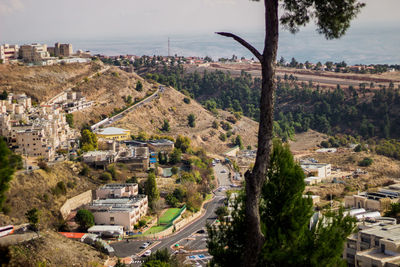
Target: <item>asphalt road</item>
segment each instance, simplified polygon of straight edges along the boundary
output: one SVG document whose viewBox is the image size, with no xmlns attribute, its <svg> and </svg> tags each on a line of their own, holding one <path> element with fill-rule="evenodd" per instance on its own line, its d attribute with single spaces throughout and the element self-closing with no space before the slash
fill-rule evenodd
<svg viewBox="0 0 400 267">
<path fill-rule="evenodd" d="M 194 222 L 185 227 L 184 229 L 174 234 L 159 241 L 161 242 L 150 249 L 153 251 L 166 248 L 170 250 L 172 246 L 179 242 L 179 241 L 188 237 L 192 234 L 205 227 L 207 223 L 211 224 L 216 218 L 215 211 L 217 207 L 223 205 L 225 194 L 223 190 L 216 190 L 215 193 L 214 199 L 205 205 L 204 207 L 206 211 L 205 214 Z M 117 257 L 125 257 L 135 255 L 142 251 L 139 247 L 146 241 L 144 240 L 136 241 L 130 241 L 129 243 L 125 241 L 121 241 L 116 243 L 111 244 L 115 251 Z M 221 164 L 217 164 L 214 168 L 214 172 L 220 184 L 220 187 L 227 187 L 231 184 L 228 177 L 229 173 L 228 168 Z M 154 241 L 148 240 L 151 241 L 154 245 Z"/>
</svg>

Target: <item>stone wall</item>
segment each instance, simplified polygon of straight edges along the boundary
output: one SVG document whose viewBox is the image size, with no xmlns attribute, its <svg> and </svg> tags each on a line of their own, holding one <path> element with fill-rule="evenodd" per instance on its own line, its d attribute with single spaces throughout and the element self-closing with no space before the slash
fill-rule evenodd
<svg viewBox="0 0 400 267">
<path fill-rule="evenodd" d="M 89 190 L 76 196 L 67 200 L 64 204 L 60 209 L 60 213 L 62 214 L 64 220 L 65 219 L 66 219 L 70 212 L 75 209 L 83 205 L 85 205 L 91 202 L 93 198 L 92 194 L 92 190 Z"/>
</svg>

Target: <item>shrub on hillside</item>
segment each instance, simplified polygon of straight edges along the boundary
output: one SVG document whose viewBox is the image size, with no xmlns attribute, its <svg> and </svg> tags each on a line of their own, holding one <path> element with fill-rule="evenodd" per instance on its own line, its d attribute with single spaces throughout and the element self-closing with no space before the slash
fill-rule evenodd
<svg viewBox="0 0 400 267">
<path fill-rule="evenodd" d="M 105 182 L 109 182 L 112 178 L 112 176 L 109 172 L 105 172 L 101 174 L 99 178 L 101 180 Z"/>
<path fill-rule="evenodd" d="M 373 162 L 374 161 L 370 158 L 366 157 L 365 158 L 357 164 L 360 166 L 365 167 L 370 166 Z"/>
</svg>

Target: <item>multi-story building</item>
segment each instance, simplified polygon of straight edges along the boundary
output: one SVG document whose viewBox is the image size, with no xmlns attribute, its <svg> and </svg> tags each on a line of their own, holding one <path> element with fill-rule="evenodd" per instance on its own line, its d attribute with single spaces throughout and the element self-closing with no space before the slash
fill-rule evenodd
<svg viewBox="0 0 400 267">
<path fill-rule="evenodd" d="M 4 62 L 8 61 L 11 59 L 17 59 L 19 55 L 19 45 L 15 45 L 3 44 L 4 45 L 0 45 L 0 60 L 2 60 Z"/>
<path fill-rule="evenodd" d="M 37 43 L 32 43 L 34 44 L 26 45 L 22 45 L 19 50 L 19 56 L 26 62 L 39 62 L 44 60 L 50 57 L 50 55 L 47 50 L 47 45 L 45 44 L 42 45 Z"/>
<path fill-rule="evenodd" d="M 64 114 L 59 111 L 62 109 L 51 106 L 43 106 L 39 108 L 32 108 L 31 99 L 24 94 L 20 95 L 15 95 L 10 93 L 7 100 L 0 101 L 0 134 L 8 140 L 8 144 L 18 152 L 29 157 L 42 157 L 47 160 L 53 160 L 56 149 L 64 149 L 68 148 L 68 141 L 73 139 L 73 133 L 70 129 Z"/>
<path fill-rule="evenodd" d="M 302 162 L 300 163 L 301 167 L 307 176 L 317 177 L 321 178 L 325 178 L 331 175 L 331 164 L 319 163 L 314 163 Z"/>
<path fill-rule="evenodd" d="M 392 203 L 396 203 L 400 202 L 400 184 L 395 184 L 380 189 L 374 192 L 362 192 L 352 196 L 345 196 L 345 208 L 363 208 L 369 210 L 383 212 L 389 208 Z"/>
<path fill-rule="evenodd" d="M 48 47 L 47 51 L 48 51 L 51 56 L 60 57 L 69 57 L 73 55 L 73 51 L 72 44 L 65 44 L 55 43 L 55 46 L 53 47 Z"/>
<path fill-rule="evenodd" d="M 347 242 L 342 256 L 347 260 L 348 266 L 367 267 L 392 267 L 400 265 L 400 225 L 395 224 L 397 219 L 381 217 L 368 220 L 366 220 L 359 224 L 359 231 L 347 238 Z"/>
<path fill-rule="evenodd" d="M 123 226 L 125 231 L 131 231 L 134 229 L 134 225 L 138 223 L 141 217 L 147 213 L 148 205 L 148 199 L 146 195 L 139 195 L 135 196 L 132 196 L 128 198 L 119 198 L 101 199 L 95 200 L 89 205 L 88 209 L 93 213 L 96 225 L 119 225 Z"/>
<path fill-rule="evenodd" d="M 48 160 L 54 160 L 55 152 L 54 148 L 49 144 L 49 140 L 46 138 L 44 128 L 39 128 L 37 129 L 29 129 L 22 131 L 18 131 L 16 134 L 16 143 L 18 144 L 18 148 L 15 149 L 16 152 L 25 155 L 36 157 L 42 157 Z"/>
<path fill-rule="evenodd" d="M 126 183 L 124 184 L 108 184 L 104 185 L 98 189 L 96 191 L 96 198 L 100 199 L 115 198 L 121 198 L 134 196 L 138 195 L 138 184 L 134 183 Z"/>
</svg>

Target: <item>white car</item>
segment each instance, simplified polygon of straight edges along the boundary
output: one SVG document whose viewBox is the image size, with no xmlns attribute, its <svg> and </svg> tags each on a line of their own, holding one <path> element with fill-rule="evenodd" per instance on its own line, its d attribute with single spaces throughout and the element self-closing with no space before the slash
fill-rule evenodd
<svg viewBox="0 0 400 267">
<path fill-rule="evenodd" d="M 147 248 L 150 244 L 150 242 L 146 242 L 141 245 L 143 246 L 140 246 L 140 250 L 141 249 Z"/>
<path fill-rule="evenodd" d="M 147 252 L 146 250 L 142 256 L 144 257 L 147 257 L 151 255 L 151 250 L 147 250 Z"/>
</svg>

